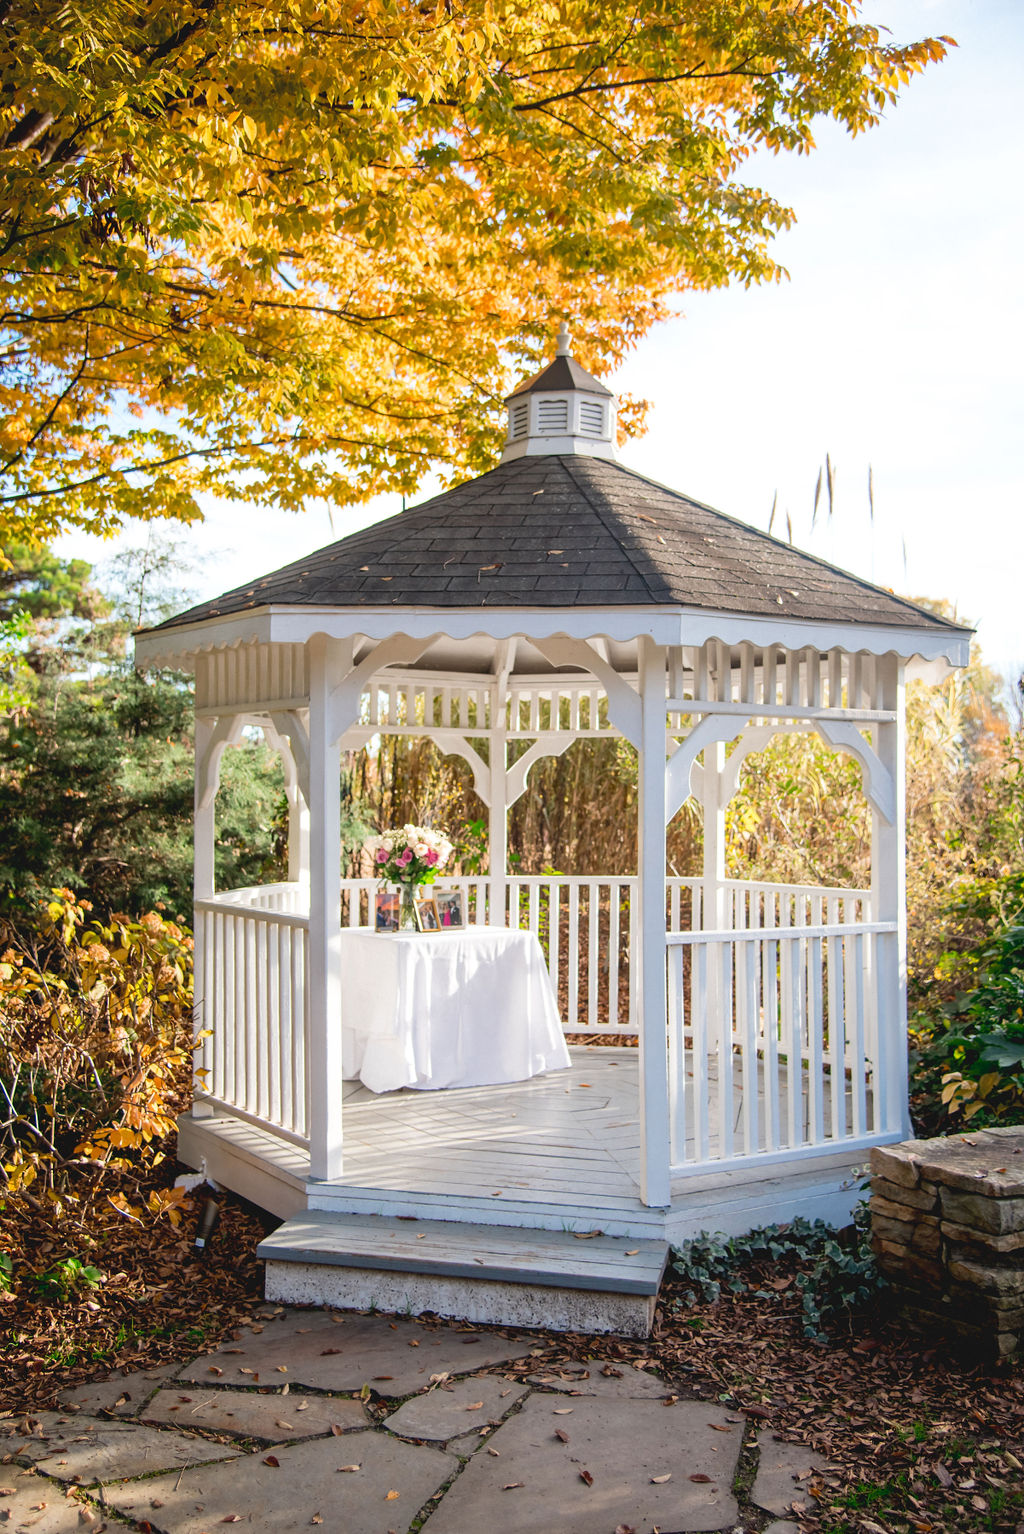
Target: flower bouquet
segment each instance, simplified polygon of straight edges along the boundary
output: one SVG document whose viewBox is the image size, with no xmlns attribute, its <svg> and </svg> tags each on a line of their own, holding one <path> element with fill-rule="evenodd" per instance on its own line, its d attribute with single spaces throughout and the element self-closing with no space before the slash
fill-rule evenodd
<svg viewBox="0 0 1024 1534">
<path fill-rule="evenodd" d="M 400 928 L 416 930 L 414 897 L 417 887 L 431 883 L 442 870 L 454 851 L 452 843 L 441 833 L 422 827 L 406 825 L 399 830 L 389 831 L 368 840 L 365 845 L 372 858 L 376 875 L 383 881 L 398 885 L 401 895 Z"/>
</svg>

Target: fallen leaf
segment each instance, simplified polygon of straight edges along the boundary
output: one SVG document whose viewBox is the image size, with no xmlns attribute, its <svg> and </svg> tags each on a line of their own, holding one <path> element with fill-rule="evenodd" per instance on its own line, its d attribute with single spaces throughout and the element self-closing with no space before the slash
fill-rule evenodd
<svg viewBox="0 0 1024 1534">
<path fill-rule="evenodd" d="M 268 1466 L 275 1468 L 279 1468 L 280 1463 L 276 1456 L 272 1455 L 269 1455 L 263 1459 L 263 1463 Z"/>
<path fill-rule="evenodd" d="M 294 1425 L 281 1419 L 276 1419 L 275 1424 L 279 1428 L 285 1430 L 294 1430 Z"/>
<path fill-rule="evenodd" d="M 487 1450 L 488 1454 L 494 1457 L 500 1457 L 500 1451 L 494 1448 L 489 1446 Z"/>
<path fill-rule="evenodd" d="M 934 1473 L 936 1478 L 942 1487 L 947 1489 L 951 1487 L 953 1483 L 952 1476 L 941 1463 L 934 1466 Z"/>
<path fill-rule="evenodd" d="M 331 1356 L 340 1354 L 342 1351 L 340 1348 L 331 1347 L 321 1350 L 320 1356 Z"/>
<path fill-rule="evenodd" d="M 605 1233 L 600 1229 L 593 1229 L 587 1232 L 573 1232 L 574 1238 L 582 1240 L 586 1240 L 601 1236 Z"/>
<path fill-rule="evenodd" d="M 319 1513 L 315 1513 L 311 1519 L 311 1524 L 317 1525 L 323 1523 L 323 1516 Z"/>
<path fill-rule="evenodd" d="M 331 1427 L 331 1433 L 335 1436 L 342 1436 L 344 1432 L 343 1426 L 332 1422 Z"/>
<path fill-rule="evenodd" d="M 277 1372 L 287 1373 L 287 1366 L 281 1365 L 279 1366 L 275 1366 Z"/>
<path fill-rule="evenodd" d="M 709 1475 L 702 1473 L 694 1473 L 689 1476 L 689 1480 L 692 1482 L 704 1484 L 705 1483 L 710 1483 L 712 1479 Z"/>
<path fill-rule="evenodd" d="M 569 1443 L 569 1435 L 563 1430 L 557 1427 L 554 1431 L 554 1436 L 563 1443 Z"/>
<path fill-rule="evenodd" d="M 651 1484 L 663 1484 L 671 1480 L 671 1472 L 651 1478 Z M 706 1480 L 710 1478 L 707 1477 L 702 1477 Z"/>
<path fill-rule="evenodd" d="M 418 1339 L 410 1339 L 407 1344 L 411 1347 L 418 1347 L 420 1344 Z"/>
<path fill-rule="evenodd" d="M 561 1415 L 570 1414 L 573 1412 L 574 1408 L 555 1408 L 552 1414 Z"/>
<path fill-rule="evenodd" d="M 615 1529 L 614 1534 L 636 1534 L 635 1526 L 631 1526 L 619 1523 Z"/>
<path fill-rule="evenodd" d="M 236 1513 L 232 1513 L 223 1517 L 219 1522 L 226 1523 L 232 1523 L 241 1522 L 242 1520 L 241 1516 Z"/>
<path fill-rule="evenodd" d="M 593 1476 L 587 1469 L 581 1469 L 579 1472 L 579 1477 L 588 1487 L 593 1485 Z"/>
<path fill-rule="evenodd" d="M 239 1366 L 239 1372 L 245 1375 L 253 1375 L 254 1371 L 250 1368 L 242 1366 Z"/>
<path fill-rule="evenodd" d="M 483 1404 L 482 1400 L 474 1403 L 471 1403 L 463 1408 L 463 1410 L 470 1411 L 482 1410 Z"/>
<path fill-rule="evenodd" d="M 400 1492 L 397 1490 L 389 1490 L 386 1495 L 385 1500 L 397 1500 L 400 1496 Z"/>
<path fill-rule="evenodd" d="M 372 1377 L 375 1382 L 389 1381 L 393 1380 L 393 1376 L 389 1375 L 381 1375 Z"/>
<path fill-rule="evenodd" d="M 637 1255 L 641 1249 L 631 1249 L 626 1251 L 624 1255 L 629 1256 Z"/>
<path fill-rule="evenodd" d="M 709 1426 L 712 1430 L 724 1433 L 730 1433 L 732 1428 L 721 1424 L 710 1423 Z"/>
<path fill-rule="evenodd" d="M 522 1487 L 526 1484 L 520 1481 L 519 1482 L 507 1483 L 501 1488 L 504 1490 L 516 1489 Z"/>
<path fill-rule="evenodd" d="M 361 1468 L 361 1464 L 351 1464 L 339 1467 L 338 1468 L 338 1473 L 351 1473 L 358 1472 Z"/>
</svg>

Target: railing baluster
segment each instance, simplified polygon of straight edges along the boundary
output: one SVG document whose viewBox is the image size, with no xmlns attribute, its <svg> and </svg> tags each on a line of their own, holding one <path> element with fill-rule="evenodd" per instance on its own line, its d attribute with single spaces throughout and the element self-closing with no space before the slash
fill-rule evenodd
<svg viewBox="0 0 1024 1534">
<path fill-rule="evenodd" d="M 754 1154 L 760 1147 L 758 1100 L 758 1028 L 759 1000 L 757 943 L 748 940 L 740 946 L 737 956 L 737 1001 L 742 1074 L 742 1103 L 744 1151 L 747 1155 Z"/>
<path fill-rule="evenodd" d="M 573 879 L 568 881 L 569 906 L 567 944 L 568 984 L 566 1025 L 569 1031 L 579 1031 L 579 981 L 580 961 L 579 944 L 579 882 Z"/>
<path fill-rule="evenodd" d="M 608 1027 L 615 1028 L 619 1022 L 619 956 L 620 934 L 620 914 L 622 887 L 619 881 L 611 880 L 609 884 L 608 974 Z"/>
<path fill-rule="evenodd" d="M 685 1158 L 687 1119 L 685 1099 L 686 1082 L 684 963 L 684 949 L 680 944 L 668 949 L 668 998 L 670 1129 L 671 1142 L 670 1152 L 672 1163 L 678 1163 Z"/>
<path fill-rule="evenodd" d="M 599 934 L 600 899 L 600 886 L 592 879 L 588 884 L 588 917 L 587 1018 L 588 1028 L 596 1030 L 598 1022 L 598 1012 L 600 969 Z"/>
</svg>

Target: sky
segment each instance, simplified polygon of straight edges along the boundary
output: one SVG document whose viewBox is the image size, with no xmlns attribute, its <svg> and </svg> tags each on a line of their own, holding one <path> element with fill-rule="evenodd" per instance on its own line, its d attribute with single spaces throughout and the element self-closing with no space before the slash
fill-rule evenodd
<svg viewBox="0 0 1024 1534">
<path fill-rule="evenodd" d="M 853 139 L 832 124 L 820 124 L 811 156 L 758 156 L 743 174 L 795 210 L 797 222 L 773 247 L 790 278 L 779 285 L 692 295 L 677 304 L 675 316 L 648 335 L 608 384 L 649 400 L 648 434 L 625 445 L 619 456 L 630 467 L 763 530 L 777 502 L 773 532 L 810 552 L 905 595 L 947 599 L 976 628 L 984 657 L 1009 677 L 1024 668 L 1024 421 L 1021 416 L 1024 342 L 1024 134 L 1019 111 L 1024 22 L 1023 0 L 868 0 L 864 13 L 902 40 L 948 34 L 960 45 L 908 86 L 877 129 Z M 204 524 L 181 534 L 196 567 L 191 596 L 212 597 L 401 508 L 392 496 L 367 507 L 333 512 L 333 530 L 323 505 L 302 516 L 228 504 L 210 504 Z M 101 563 L 116 547 L 79 534 L 63 539 L 59 551 Z M 824 492 L 812 526 L 815 481 L 829 453 L 836 490 L 830 519 Z"/>
</svg>

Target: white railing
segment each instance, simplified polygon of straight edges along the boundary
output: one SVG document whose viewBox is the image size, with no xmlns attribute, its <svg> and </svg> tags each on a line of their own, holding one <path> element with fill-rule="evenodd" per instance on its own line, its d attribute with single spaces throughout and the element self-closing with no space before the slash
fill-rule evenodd
<svg viewBox="0 0 1024 1534">
<path fill-rule="evenodd" d="M 284 907 L 302 903 L 298 886 L 269 886 L 259 890 L 235 891 L 195 903 L 197 1028 L 208 1035 L 203 1040 L 200 1062 L 202 1089 L 196 1092 L 197 1102 L 227 1108 L 233 1114 L 304 1146 L 308 1145 L 309 1121 L 307 1065 L 308 1053 L 308 916 Z"/>
<path fill-rule="evenodd" d="M 871 923 L 870 892 L 732 880 L 709 890 L 699 878 L 666 880 L 666 926 L 674 1172 L 756 1156 L 785 1159 L 842 1144 L 865 1144 L 890 1126 L 881 1121 L 878 990 L 884 944 L 896 944 L 895 925 Z M 308 1144 L 308 890 L 299 884 L 283 883 L 223 893 L 195 904 L 197 1025 L 212 1032 L 202 1043 L 200 1105 L 222 1109 L 304 1146 Z M 542 945 L 566 1033 L 587 1037 L 637 1034 L 636 990 L 638 930 L 634 921 L 636 878 L 552 875 L 509 877 L 504 924 L 531 930 Z M 346 927 L 372 926 L 374 879 L 342 881 L 341 920 Z M 470 924 L 493 922 L 488 878 L 445 880 L 461 889 Z"/>
<path fill-rule="evenodd" d="M 840 1148 L 862 1148 L 894 1126 L 883 1123 L 879 987 L 885 947 L 895 949 L 897 924 L 834 918 L 840 896 L 826 897 L 827 920 L 668 935 L 670 1095 L 673 1175 L 753 1157 L 784 1160 Z"/>
</svg>

